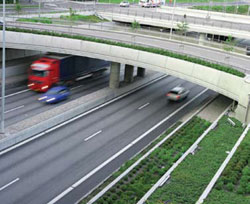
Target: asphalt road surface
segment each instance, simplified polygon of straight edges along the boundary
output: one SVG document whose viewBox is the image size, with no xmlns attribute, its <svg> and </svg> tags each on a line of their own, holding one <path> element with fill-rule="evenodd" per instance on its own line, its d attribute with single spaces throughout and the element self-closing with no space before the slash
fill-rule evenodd
<svg viewBox="0 0 250 204">
<path fill-rule="evenodd" d="M 183 80 L 170 76 L 157 82 L 128 96 L 79 119 L 48 133 L 42 137 L 0 156 L 0 202 L 6 204 L 43 204 L 47 203 L 84 176 L 151 128 L 204 90 L 204 88 Z M 186 113 L 215 94 L 214 92 L 207 90 L 195 100 L 164 123 L 118 157 L 57 202 L 65 204 L 73 203 L 78 200 L 84 195 L 92 189 L 112 172 L 166 129 Z M 165 95 L 170 89 L 180 84 L 191 90 L 187 99 L 181 102 L 177 103 L 167 101 Z"/>
<path fill-rule="evenodd" d="M 71 94 L 69 98 L 65 101 L 55 104 L 46 104 L 37 100 L 43 94 L 28 90 L 27 86 L 21 86 L 7 90 L 6 93 L 7 99 L 6 97 L 5 114 L 5 120 L 6 126 L 13 124 L 20 121 L 31 117 L 35 115 L 52 109 L 69 101 L 74 100 L 80 97 L 91 93 L 103 88 L 108 87 L 109 83 L 109 69 L 103 73 L 99 76 L 87 78 L 77 82 L 70 86 L 70 90 Z M 123 71 L 121 71 L 121 79 L 123 76 Z"/>
</svg>

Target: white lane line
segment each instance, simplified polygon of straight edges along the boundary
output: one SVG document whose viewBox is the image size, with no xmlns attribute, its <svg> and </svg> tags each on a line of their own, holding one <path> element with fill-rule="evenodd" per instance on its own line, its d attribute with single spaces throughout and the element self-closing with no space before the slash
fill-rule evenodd
<svg viewBox="0 0 250 204">
<path fill-rule="evenodd" d="M 97 135 L 101 133 L 103 131 L 101 130 L 98 131 L 85 139 L 83 140 L 86 141 L 87 141 Z"/>
<path fill-rule="evenodd" d="M 150 133 L 161 125 L 177 113 L 183 109 L 191 103 L 196 99 L 207 91 L 209 90 L 207 88 L 194 97 L 189 101 L 184 104 L 176 110 L 162 120 L 154 126 L 148 130 L 132 142 L 130 143 L 122 149 L 113 155 L 108 159 L 102 163 L 94 169 L 80 179 L 72 185 L 70 186 L 73 188 L 75 188 L 80 185 L 85 181 L 92 176 L 98 171 L 108 164 L 123 153 L 124 152 L 148 135 Z M 62 193 L 57 196 L 51 201 L 47 204 L 53 204 L 63 197 L 62 194 L 65 195 L 66 195 L 64 190 Z M 52 202 L 53 201 L 55 202 Z"/>
<path fill-rule="evenodd" d="M 143 105 L 138 108 L 138 110 L 140 110 L 144 108 L 150 104 L 151 103 L 147 103 Z"/>
<path fill-rule="evenodd" d="M 61 195 L 60 193 L 60 196 L 54 198 L 54 199 L 47 203 L 48 204 L 54 204 L 55 203 L 67 194 L 75 188 L 69 187 L 69 188 L 65 190 Z"/>
<path fill-rule="evenodd" d="M 72 90 L 82 87 L 84 85 L 80 85 L 72 88 L 70 89 Z"/>
<path fill-rule="evenodd" d="M 12 181 L 0 188 L 0 192 L 1 191 L 8 187 L 21 179 L 17 178 L 16 179 Z"/>
<path fill-rule="evenodd" d="M 22 105 L 17 107 L 16 107 L 12 109 L 6 111 L 3 113 L 8 113 L 16 110 L 24 107 L 24 105 Z"/>
<path fill-rule="evenodd" d="M 26 89 L 12 94 L 6 95 L 5 98 L 7 98 L 15 95 L 29 91 L 29 89 Z M 1 96 L 0 99 L 2 98 Z"/>
</svg>

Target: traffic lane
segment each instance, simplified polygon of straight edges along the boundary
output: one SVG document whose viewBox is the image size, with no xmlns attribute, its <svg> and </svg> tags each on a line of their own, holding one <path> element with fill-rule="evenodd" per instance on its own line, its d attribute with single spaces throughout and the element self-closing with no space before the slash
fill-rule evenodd
<svg viewBox="0 0 250 204">
<path fill-rule="evenodd" d="M 0 173 L 2 173 L 3 169 L 7 169 L 11 168 L 11 165 L 18 164 L 18 160 L 22 159 L 25 160 L 29 158 L 30 154 L 35 155 L 37 151 L 41 151 L 45 148 L 50 144 L 57 144 L 65 139 L 70 140 L 72 139 L 63 135 L 63 133 L 70 134 L 75 131 L 76 133 L 85 128 L 95 124 L 96 120 L 96 115 L 98 115 L 97 120 L 102 121 L 106 118 L 111 116 L 119 111 L 129 111 L 131 106 L 134 104 L 135 108 L 144 102 L 145 98 L 147 101 L 151 98 L 156 94 L 157 94 L 156 89 L 160 89 L 163 85 L 166 86 L 166 92 L 176 85 L 181 84 L 182 80 L 178 80 L 174 77 L 167 77 L 167 78 L 139 91 L 134 94 L 130 95 L 126 100 L 120 100 L 113 105 L 105 106 L 106 107 L 97 111 L 93 114 L 87 115 L 83 118 L 75 121 L 69 124 L 62 130 L 61 129 L 57 129 L 60 133 L 55 137 L 49 137 L 49 140 L 41 138 L 45 144 L 43 145 L 38 143 L 40 147 L 33 148 L 33 145 L 27 144 L 29 151 L 26 152 L 26 154 L 22 153 L 22 154 L 17 153 L 18 156 L 8 160 L 0 166 Z M 24 150 L 18 148 L 12 152 L 18 151 L 22 151 Z M 20 161 L 21 164 L 25 161 Z M 68 132 L 65 132 L 65 128 Z M 13 154 L 10 151 L 9 154 Z M 33 142 L 39 141 L 40 139 Z M 79 138 L 82 140 L 82 137 Z M 83 124 L 82 119 L 84 122 Z"/>
<path fill-rule="evenodd" d="M 106 143 L 105 142 L 109 143 L 113 139 L 111 134 L 121 131 L 116 128 L 106 135 L 102 135 L 101 139 L 96 143 L 90 145 L 90 143 L 86 144 L 83 140 L 84 130 L 72 134 L 72 130 L 76 128 L 67 127 L 67 129 L 61 128 L 57 134 L 59 137 L 66 134 L 66 138 L 67 142 L 62 143 L 62 141 L 56 143 L 55 145 L 60 145 L 61 147 L 54 147 L 44 150 L 38 155 L 31 154 L 33 159 L 32 164 L 40 161 L 38 165 L 34 168 L 31 168 L 31 164 L 26 164 L 27 161 L 21 162 L 22 168 L 18 168 L 20 173 L 24 170 L 24 175 L 18 176 L 22 178 L 16 185 L 11 188 L 13 193 L 17 187 L 17 191 L 21 191 L 23 196 L 20 200 L 21 203 L 29 203 L 33 199 L 40 198 L 42 204 L 46 195 L 41 192 L 49 192 L 57 194 L 67 186 L 71 184 L 75 179 L 79 179 L 79 176 L 85 174 L 92 169 L 99 163 L 103 161 L 106 157 L 111 156 L 114 152 L 110 146 L 105 149 L 103 149 Z M 32 186 L 33 191 L 25 191 L 28 189 L 23 189 L 21 184 L 24 182 L 25 186 L 30 186 L 29 181 L 36 181 L 39 183 L 36 188 Z M 119 129 L 124 129 L 127 123 L 123 124 L 119 124 Z M 158 118 L 156 115 L 152 114 L 151 120 L 157 120 Z M 53 155 L 53 157 L 46 161 L 41 161 L 51 155 Z M 96 151 L 100 152 L 102 148 L 103 150 L 96 158 Z M 66 179 L 62 181 L 58 182 L 58 177 Z M 164 95 L 164 107 L 166 107 L 166 100 Z M 133 114 L 131 114 L 125 117 L 132 117 Z M 58 186 L 55 189 L 50 186 Z M 120 143 L 114 146 L 119 147 Z M 114 128 L 116 124 L 113 124 L 112 128 Z M 56 137 L 54 135 L 48 139 Z M 175 104 L 172 108 L 176 109 Z M 162 113 L 162 106 L 161 110 L 158 112 Z M 34 172 L 36 172 L 34 178 L 33 176 Z M 140 119 L 145 122 L 144 118 Z M 200 89 L 196 91 L 199 93 Z M 94 113 L 90 115 L 93 117 Z M 144 124 L 142 128 L 146 127 Z M 93 133 L 96 129 L 94 127 Z M 75 172 L 72 174 L 69 172 Z M 68 177 L 65 175 L 71 175 Z M 172 110 L 167 110 L 171 112 Z M 123 130 L 122 132 L 127 132 Z M 108 150 L 112 152 L 107 152 Z M 15 201 L 19 201 L 19 199 Z"/>
<path fill-rule="evenodd" d="M 100 89 L 104 88 L 108 86 L 109 79 L 109 75 L 106 71 L 102 76 L 82 80 L 74 84 L 71 88 L 71 95 L 68 100 L 55 104 L 46 104 L 39 101 L 38 102 L 38 98 L 43 94 L 31 91 L 21 94 L 10 97 L 6 99 L 6 115 L 5 119 L 6 123 L 6 127 L 10 125 L 38 114 L 52 109 L 68 102 L 76 99 L 80 97 L 91 93 Z"/>
<path fill-rule="evenodd" d="M 165 122 L 158 128 L 149 134 L 144 138 L 122 154 L 116 158 L 110 163 L 105 166 L 100 170 L 96 172 L 93 176 L 90 177 L 80 185 L 73 190 L 58 201 L 57 204 L 61 204 L 76 203 L 92 191 L 115 171 L 120 167 L 127 161 L 139 152 L 144 149 L 147 145 L 164 132 L 182 117 L 198 105 L 206 103 L 210 99 L 216 95 L 216 93 L 212 91 L 208 91 L 196 100 L 185 109 L 186 110 L 181 111 L 169 120 Z"/>
</svg>

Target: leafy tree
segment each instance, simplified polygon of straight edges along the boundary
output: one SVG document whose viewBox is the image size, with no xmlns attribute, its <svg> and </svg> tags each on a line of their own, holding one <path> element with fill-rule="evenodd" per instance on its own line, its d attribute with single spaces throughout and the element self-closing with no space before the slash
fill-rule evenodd
<svg viewBox="0 0 250 204">
<path fill-rule="evenodd" d="M 133 21 L 131 25 L 133 29 L 139 29 L 140 27 L 139 21 L 138 23 L 135 19 L 134 22 Z"/>
<path fill-rule="evenodd" d="M 178 26 L 177 31 L 180 35 L 183 35 L 188 31 L 189 27 L 188 28 L 188 23 L 184 21 L 182 21 L 182 22 L 177 24 L 177 28 Z"/>
<path fill-rule="evenodd" d="M 234 45 L 235 47 L 236 43 L 231 35 L 229 35 L 226 41 L 224 46 L 224 50 L 229 52 L 234 50 Z"/>
<path fill-rule="evenodd" d="M 22 9 L 22 7 L 18 2 L 15 6 L 15 9 L 18 14 L 19 15 Z"/>
</svg>

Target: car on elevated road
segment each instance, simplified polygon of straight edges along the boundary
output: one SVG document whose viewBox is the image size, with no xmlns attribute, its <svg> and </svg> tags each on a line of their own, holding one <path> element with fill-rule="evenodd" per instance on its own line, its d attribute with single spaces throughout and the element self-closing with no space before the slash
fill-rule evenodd
<svg viewBox="0 0 250 204">
<path fill-rule="evenodd" d="M 120 3 L 120 7 L 129 7 L 130 5 L 128 1 L 123 1 Z"/>
</svg>

